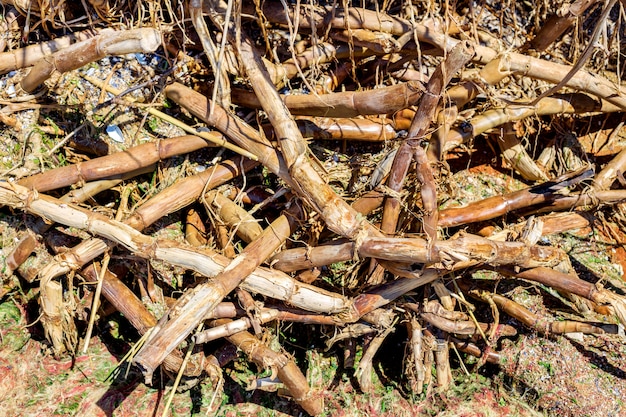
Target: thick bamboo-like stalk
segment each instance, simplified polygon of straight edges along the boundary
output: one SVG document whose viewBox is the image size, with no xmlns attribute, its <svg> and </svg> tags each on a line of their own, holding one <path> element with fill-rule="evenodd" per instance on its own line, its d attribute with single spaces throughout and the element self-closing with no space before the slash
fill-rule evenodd
<svg viewBox="0 0 626 417">
<path fill-rule="evenodd" d="M 557 13 L 550 16 L 532 40 L 525 45 L 522 49 L 531 48 L 537 51 L 543 51 L 574 24 L 577 18 L 581 16 L 589 7 L 597 2 L 597 0 L 577 0 L 560 8 Z"/>
<path fill-rule="evenodd" d="M 250 242 L 259 237 L 263 230 L 258 221 L 244 209 L 226 197 L 220 192 L 216 190 L 212 190 L 205 196 L 204 201 L 207 203 L 218 218 L 218 221 L 222 221 L 226 226 L 234 228 L 235 233 L 245 241 Z"/>
<path fill-rule="evenodd" d="M 545 334 L 559 334 L 577 332 L 589 334 L 601 334 L 606 332 L 602 328 L 591 323 L 587 323 L 569 320 L 557 321 L 534 313 L 518 303 L 498 294 L 480 291 L 480 298 L 488 297 L 493 300 L 499 308 L 512 317 L 518 320 L 527 326 Z"/>
<path fill-rule="evenodd" d="M 312 167 L 308 159 L 307 151 L 308 147 L 288 110 L 280 100 L 277 92 L 269 81 L 267 72 L 255 51 L 250 38 L 246 37 L 238 46 L 243 65 L 253 87 L 279 138 L 279 143 L 282 154 L 288 167 L 290 176 L 297 185 L 294 190 L 298 195 L 319 213 L 329 229 L 345 237 L 356 238 L 358 233 L 363 232 L 372 235 L 380 234 L 341 198 L 331 188 Z"/>
<path fill-rule="evenodd" d="M 367 119 L 307 117 L 301 116 L 295 120 L 304 138 L 308 138 L 330 140 L 354 140 L 378 142 L 382 142 L 396 138 L 397 134 L 394 128 L 391 124 Z"/>
<path fill-rule="evenodd" d="M 446 392 L 453 381 L 449 359 L 449 347 L 447 341 L 442 339 L 438 339 L 436 347 L 434 351 L 435 361 L 435 366 L 437 378 L 437 388 L 438 392 Z"/>
<path fill-rule="evenodd" d="M 554 194 L 548 197 L 545 202 L 537 206 L 533 206 L 528 210 L 528 214 L 540 213 L 556 211 L 563 211 L 578 207 L 606 205 L 612 205 L 622 203 L 626 201 L 626 190 L 609 190 L 603 191 L 573 193 L 570 195 L 564 195 Z"/>
<path fill-rule="evenodd" d="M 278 377 L 288 390 L 292 397 L 305 411 L 311 415 L 320 415 L 323 411 L 323 400 L 312 391 L 306 379 L 293 360 L 285 354 L 273 351 L 265 345 L 258 339 L 248 332 L 240 332 L 227 337 L 227 340 L 240 349 L 255 363 L 264 369 L 270 368 Z M 230 320 L 225 319 L 215 321 L 216 325 L 226 325 Z"/>
<path fill-rule="evenodd" d="M 41 291 L 46 293 L 48 297 L 40 297 L 41 315 L 41 319 L 47 339 L 52 342 L 54 352 L 57 356 L 67 351 L 74 353 L 75 351 L 77 339 L 77 330 L 73 321 L 71 312 L 67 310 L 63 297 L 63 288 L 58 282 L 50 281 L 43 287 Z"/>
<path fill-rule="evenodd" d="M 21 179 L 17 184 L 43 192 L 82 182 L 105 178 L 111 178 L 152 165 L 160 160 L 173 156 L 194 151 L 209 146 L 205 140 L 196 136 L 184 136 L 180 137 L 142 144 L 124 151 L 75 164 L 61 167 Z"/>
<path fill-rule="evenodd" d="M 317 95 L 281 95 L 280 99 L 293 115 L 348 118 L 362 115 L 375 115 L 392 113 L 416 104 L 422 95 L 424 90 L 421 82 L 410 81 L 405 83 L 400 83 L 393 86 L 383 87 L 373 90 L 341 92 Z M 254 108 L 261 108 L 261 101 L 257 94 L 238 88 L 233 88 L 232 93 L 233 102 L 245 107 Z"/>
<path fill-rule="evenodd" d="M 38 243 L 36 236 L 29 230 L 20 240 L 16 246 L 6 258 L 5 261 L 5 267 L 3 272 L 7 277 L 11 276 L 16 269 L 22 264 L 35 249 Z"/>
<path fill-rule="evenodd" d="M 255 241 L 251 243 L 218 274 L 211 280 L 187 291 L 183 295 L 153 330 L 150 336 L 134 358 L 134 362 L 140 367 L 147 382 L 151 381 L 153 372 L 161 363 L 166 356 L 174 349 L 193 331 L 209 312 L 213 310 L 218 303 L 232 291 L 278 248 L 291 234 L 296 229 L 298 217 L 298 207 L 294 205 L 292 209 L 272 222 Z M 177 252 L 182 256 L 188 256 L 181 247 Z M 210 275 L 205 272 L 205 276 Z"/>
<path fill-rule="evenodd" d="M 622 324 L 626 323 L 626 298 L 613 293 L 603 288 L 598 287 L 593 284 L 582 280 L 576 276 L 563 273 L 549 268 L 539 267 L 524 271 L 518 272 L 503 268 L 498 268 L 497 271 L 507 275 L 539 282 L 558 290 L 567 291 L 592 301 L 600 305 L 610 305 L 613 309 L 614 313 Z"/>
<path fill-rule="evenodd" d="M 287 272 L 313 268 L 353 259 L 355 249 L 360 257 L 365 258 L 369 257 L 404 263 L 441 263 L 453 270 L 456 263 L 476 262 L 496 265 L 499 264 L 547 266 L 554 266 L 561 262 L 565 255 L 560 249 L 541 246 L 528 246 L 521 242 L 498 242 L 462 232 L 449 240 L 441 240 L 431 243 L 425 239 L 417 238 L 402 238 L 368 237 L 363 239 L 358 246 L 353 242 L 340 241 L 311 248 L 297 248 L 284 250 L 275 255 L 270 262 L 274 268 Z"/>
<path fill-rule="evenodd" d="M 507 161 L 509 165 L 517 171 L 524 179 L 534 181 L 547 181 L 548 177 L 537 165 L 526 151 L 523 145 L 518 139 L 511 123 L 509 122 L 503 125 L 502 132 L 498 135 L 494 135 L 496 141 L 502 153 L 503 159 Z"/>
<path fill-rule="evenodd" d="M 43 58 L 36 63 L 28 74 L 21 82 L 22 89 L 27 92 L 32 92 L 56 71 L 63 73 L 80 67 L 109 55 L 122 55 L 139 52 L 148 53 L 153 52 L 161 45 L 161 32 L 151 28 L 142 28 L 123 31 L 103 30 L 93 37 L 70 46 Z"/>
<path fill-rule="evenodd" d="M 91 29 L 82 32 L 78 32 L 49 41 L 6 52 L 0 53 L 0 74 L 34 65 L 43 58 L 68 47 L 74 43 L 81 42 L 96 36 L 97 31 Z"/>
<path fill-rule="evenodd" d="M 608 164 L 607 163 L 595 177 L 593 183 L 594 190 L 602 190 L 609 189 L 620 173 L 624 174 L 626 165 L 626 149 L 622 149 Z"/>
<path fill-rule="evenodd" d="M 535 205 L 546 202 L 552 194 L 561 189 L 581 181 L 592 175 L 593 171 L 587 167 L 582 170 L 576 171 L 555 179 L 536 186 L 502 195 L 487 198 L 460 208 L 452 208 L 440 210 L 439 215 L 439 227 L 451 227 L 468 223 L 482 221 L 495 218 L 514 210 Z"/>
</svg>

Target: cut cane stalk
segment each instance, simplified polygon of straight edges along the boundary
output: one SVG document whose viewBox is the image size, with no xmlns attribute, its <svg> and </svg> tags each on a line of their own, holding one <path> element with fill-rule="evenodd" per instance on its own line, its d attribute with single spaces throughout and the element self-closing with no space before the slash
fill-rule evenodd
<svg viewBox="0 0 626 417">
<path fill-rule="evenodd" d="M 105 178 L 114 178 L 128 172 L 144 168 L 153 164 L 163 159 L 204 148 L 209 145 L 205 140 L 195 136 L 183 136 L 155 142 L 142 144 L 124 151 L 83 162 L 79 164 L 68 165 L 21 179 L 18 184 L 43 192 L 68 186 L 73 184 Z"/>
<path fill-rule="evenodd" d="M 236 234 L 246 242 L 250 242 L 254 240 L 261 234 L 263 230 L 258 221 L 244 209 L 226 197 L 218 191 L 212 190 L 205 195 L 204 200 L 212 212 L 218 217 L 218 221 L 222 221 L 228 228 L 233 228 Z"/>
<path fill-rule="evenodd" d="M 340 241 L 311 248 L 299 248 L 284 250 L 273 257 L 270 263 L 274 268 L 287 272 L 309 269 L 353 259 L 355 249 L 361 258 L 374 258 L 405 263 L 441 263 L 454 270 L 455 264 L 461 262 L 464 266 L 468 262 L 495 264 L 530 265 L 554 266 L 562 261 L 564 254 L 561 250 L 549 247 L 529 246 L 521 242 L 498 242 L 469 234 L 462 233 L 449 240 L 439 240 L 431 244 L 426 239 L 416 238 L 386 238 L 372 237 L 364 238 L 358 246 L 353 242 Z"/>
<path fill-rule="evenodd" d="M 240 332 L 227 337 L 227 340 L 240 349 L 254 362 L 263 369 L 272 368 L 272 375 L 276 375 L 285 386 L 294 400 L 308 413 L 315 416 L 321 414 L 323 410 L 323 400 L 312 391 L 306 379 L 293 360 L 289 358 L 286 354 L 276 352 L 267 347 L 258 339 L 248 332 Z M 228 323 L 229 319 L 222 319 L 215 322 L 216 325 L 224 325 Z"/>
<path fill-rule="evenodd" d="M 450 208 L 439 211 L 439 227 L 447 227 L 492 219 L 517 209 L 534 205 L 546 202 L 553 193 L 563 188 L 579 182 L 589 177 L 593 174 L 593 170 L 588 168 L 584 168 L 539 185 L 522 190 L 503 195 L 491 197 L 471 204 L 462 208 Z"/>
<path fill-rule="evenodd" d="M 64 49 L 75 43 L 81 42 L 90 39 L 98 34 L 95 30 L 90 29 L 82 32 L 78 32 L 46 42 L 44 42 L 7 52 L 0 53 L 0 74 L 34 65 L 45 57 Z"/>
<path fill-rule="evenodd" d="M 363 220 L 344 200 L 339 197 L 311 166 L 307 156 L 307 146 L 288 110 L 280 100 L 278 94 L 272 85 L 268 82 L 267 73 L 254 50 L 250 39 L 246 37 L 238 47 L 243 65 L 250 80 L 279 138 L 279 142 L 282 154 L 288 167 L 290 176 L 297 185 L 294 190 L 298 195 L 319 213 L 329 229 L 343 236 L 355 238 L 360 231 L 375 235 L 380 233 L 367 222 Z"/>
<path fill-rule="evenodd" d="M 550 287 L 560 290 L 567 291 L 592 301 L 600 305 L 610 305 L 613 311 L 620 323 L 626 324 L 626 299 L 610 291 L 583 280 L 575 276 L 563 273 L 549 268 L 540 267 L 520 272 L 511 271 L 510 269 L 498 268 L 497 271 L 507 275 L 542 283 Z"/>
<path fill-rule="evenodd" d="M 77 43 L 43 58 L 36 63 L 28 74 L 21 82 L 22 89 L 27 92 L 32 92 L 46 80 L 56 71 L 63 73 L 79 68 L 89 63 L 103 58 L 110 55 L 124 55 L 130 53 L 148 53 L 153 52 L 161 45 L 161 33 L 154 29 L 146 28 L 123 31 L 116 31 L 105 29 L 92 38 Z"/>
<path fill-rule="evenodd" d="M 472 290 L 471 295 L 475 295 L 480 299 L 487 297 L 493 300 L 498 307 L 510 316 L 518 320 L 527 326 L 541 333 L 548 334 L 559 334 L 577 332 L 588 334 L 602 334 L 606 332 L 601 325 L 593 325 L 595 324 L 568 320 L 558 321 L 537 315 L 518 303 L 498 294 L 476 290 Z"/>
<path fill-rule="evenodd" d="M 392 86 L 379 88 L 374 90 L 331 93 L 319 95 L 294 95 L 280 96 L 280 99 L 293 115 L 332 117 L 348 118 L 363 115 L 375 115 L 393 113 L 416 104 L 423 92 L 422 83 L 409 81 Z M 260 99 L 257 94 L 235 87 L 232 92 L 232 101 L 247 108 L 262 108 Z"/>
</svg>

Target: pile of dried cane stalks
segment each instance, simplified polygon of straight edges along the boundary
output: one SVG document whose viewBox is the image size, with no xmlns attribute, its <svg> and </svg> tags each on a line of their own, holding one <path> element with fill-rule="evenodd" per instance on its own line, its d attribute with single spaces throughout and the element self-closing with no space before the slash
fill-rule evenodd
<svg viewBox="0 0 626 417">
<path fill-rule="evenodd" d="M 543 335 L 616 333 L 626 320 L 626 301 L 621 280 L 598 275 L 581 279 L 564 250 L 550 242 L 549 236 L 598 224 L 599 220 L 623 221 L 625 152 L 622 148 L 626 88 L 622 86 L 625 1 L 523 2 L 303 2 L 261 1 L 119 2 L 90 0 L 85 2 L 2 0 L 0 121 L 4 126 L 0 191 L 3 228 L 21 218 L 19 239 L 2 242 L 2 298 L 22 287 L 38 288 L 41 324 L 56 356 L 86 352 L 98 320 L 116 309 L 140 333 L 129 358 L 149 384 L 159 366 L 169 375 L 222 379 L 216 339 L 225 339 L 278 379 L 303 410 L 314 416 L 324 411 L 320 387 L 312 386 L 285 348 L 267 343 L 278 323 L 294 322 L 305 346 L 315 337 L 344 348 L 348 368 L 358 355 L 355 376 L 362 391 L 369 391 L 377 351 L 391 331 L 407 328 L 406 352 L 393 352 L 406 369 L 401 377 L 413 393 L 445 391 L 451 383 L 450 349 L 498 364 L 500 341 L 523 331 Z M 456 159 L 495 151 L 498 167 L 517 179 L 517 190 L 460 204 Z M 536 311 L 513 300 L 498 287 L 535 286 L 554 295 L 554 310 Z M 556 314 L 563 308 L 571 312 L 567 320 Z"/>
</svg>

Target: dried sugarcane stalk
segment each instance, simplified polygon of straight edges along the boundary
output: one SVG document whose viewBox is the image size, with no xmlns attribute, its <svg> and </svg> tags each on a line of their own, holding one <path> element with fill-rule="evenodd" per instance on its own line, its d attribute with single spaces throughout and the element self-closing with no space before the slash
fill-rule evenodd
<svg viewBox="0 0 626 417">
<path fill-rule="evenodd" d="M 626 190 L 609 190 L 607 191 L 595 191 L 576 193 L 569 195 L 564 195 L 554 194 L 549 196 L 544 203 L 531 207 L 525 214 L 530 214 L 557 211 L 563 211 L 578 207 L 606 205 L 612 205 L 625 202 L 626 198 Z"/>
<path fill-rule="evenodd" d="M 498 294 L 485 292 L 487 291 L 472 290 L 469 295 L 474 295 L 480 299 L 488 298 L 494 301 L 497 306 L 506 313 L 531 328 L 545 334 L 557 334 L 577 332 L 588 334 L 600 334 L 605 333 L 604 329 L 591 323 L 587 323 L 569 320 L 560 321 L 552 320 L 534 313 L 512 300 Z"/>
<path fill-rule="evenodd" d="M 123 31 L 103 30 L 93 37 L 70 46 L 43 58 L 36 63 L 20 84 L 22 89 L 27 92 L 32 92 L 56 71 L 63 73 L 79 68 L 89 63 L 110 55 L 121 55 L 140 52 L 149 53 L 154 51 L 161 45 L 161 33 L 155 29 L 147 28 L 142 28 Z"/>
<path fill-rule="evenodd" d="M 483 351 L 477 346 L 469 341 L 465 340 L 461 340 L 454 337 L 450 336 L 450 341 L 458 350 L 471 355 L 475 357 L 480 358 L 490 363 L 499 364 L 501 363 L 501 356 L 499 353 L 495 352 L 489 348 Z"/>
<path fill-rule="evenodd" d="M 5 261 L 5 266 L 2 271 L 4 276 L 10 277 L 13 273 L 28 257 L 35 249 L 38 243 L 37 238 L 34 233 L 29 230 L 20 240 L 16 246 L 6 258 Z"/>
<path fill-rule="evenodd" d="M 601 170 L 595 177 L 593 181 L 593 187 L 595 191 L 609 189 L 620 173 L 623 174 L 626 170 L 626 149 L 623 149 L 608 163 Z"/>
<path fill-rule="evenodd" d="M 494 135 L 502 154 L 503 159 L 507 161 L 509 165 L 517 171 L 524 179 L 534 181 L 547 181 L 548 177 L 537 165 L 528 154 L 522 144 L 518 139 L 511 123 L 508 122 L 503 125 L 500 135 Z"/>
<path fill-rule="evenodd" d="M 382 142 L 394 139 L 398 136 L 392 124 L 367 119 L 333 118 L 311 117 L 300 116 L 296 118 L 296 122 L 304 138 L 331 140 L 352 140 Z"/>
<path fill-rule="evenodd" d="M 42 42 L 37 44 L 14 50 L 0 53 L 0 74 L 34 65 L 43 58 L 68 47 L 73 44 L 92 38 L 98 34 L 96 30 L 90 29 L 85 31 L 73 33 L 47 42 Z"/>
<path fill-rule="evenodd" d="M 371 374 L 373 371 L 373 363 L 372 363 L 374 356 L 378 351 L 386 337 L 394 330 L 394 326 L 390 325 L 379 332 L 370 342 L 367 347 L 367 349 L 363 355 L 355 372 L 355 376 L 359 382 L 359 386 L 363 391 L 368 392 L 372 390 Z"/>
<path fill-rule="evenodd" d="M 438 339 L 434 351 L 437 380 L 437 388 L 438 392 L 446 392 L 453 381 L 449 359 L 449 347 L 447 341 L 443 339 Z"/>
<path fill-rule="evenodd" d="M 329 229 L 341 235 L 353 238 L 361 231 L 375 235 L 380 233 L 367 222 L 362 220 L 349 205 L 335 193 L 313 168 L 308 160 L 307 152 L 308 148 L 288 110 L 280 100 L 278 94 L 269 81 L 267 73 L 254 50 L 251 40 L 246 36 L 240 44 L 236 46 L 239 50 L 242 63 L 255 91 L 279 138 L 280 149 L 288 168 L 290 176 L 297 185 L 294 190 L 298 195 L 319 213 Z"/>
<path fill-rule="evenodd" d="M 537 34 L 527 44 L 522 47 L 522 51 L 529 48 L 539 51 L 543 51 L 574 24 L 577 19 L 593 4 L 597 3 L 597 0 L 578 0 L 571 3 L 564 4 L 554 15 L 550 16 Z"/>
<path fill-rule="evenodd" d="M 240 332 L 226 337 L 226 339 L 238 348 L 244 351 L 249 358 L 263 369 L 270 368 L 273 375 L 277 375 L 280 380 L 285 386 L 294 400 L 310 415 L 320 415 L 323 411 L 323 400 L 312 391 L 306 379 L 293 360 L 283 353 L 276 352 L 267 347 L 258 339 L 248 332 Z M 226 325 L 230 320 L 225 319 L 216 320 L 215 325 Z"/>
<path fill-rule="evenodd" d="M 421 194 L 424 213 L 423 218 L 423 228 L 430 242 L 434 242 L 437 238 L 438 211 L 437 207 L 436 188 L 433 177 L 425 151 L 420 145 L 421 141 L 425 136 L 436 111 L 437 105 L 445 88 L 454 75 L 472 58 L 474 52 L 468 44 L 460 43 L 437 68 L 429 81 L 417 111 L 409 129 L 408 138 L 400 147 L 395 156 L 387 184 L 392 191 L 399 193 L 402 187 L 411 162 L 414 158 L 417 166 L 416 173 L 421 186 Z M 400 199 L 395 196 L 388 196 L 385 201 L 381 228 L 383 232 L 391 235 L 395 234 L 400 211 Z"/>
<path fill-rule="evenodd" d="M 551 194 L 563 188 L 579 182 L 589 177 L 593 174 L 593 170 L 586 167 L 581 169 L 536 186 L 513 192 L 505 195 L 490 197 L 485 199 L 468 205 L 462 208 L 452 208 L 440 210 L 439 215 L 439 221 L 438 225 L 441 227 L 451 227 L 468 223 L 482 221 L 498 217 L 509 212 L 520 208 L 527 207 L 545 202 Z"/>
<path fill-rule="evenodd" d="M 407 324 L 409 332 L 410 338 L 409 348 L 411 360 L 405 362 L 409 368 L 407 369 L 412 391 L 420 395 L 423 391 L 423 386 L 425 377 L 424 360 L 423 338 L 422 327 L 418 320 L 411 314 Z"/>
<path fill-rule="evenodd" d="M 160 141 L 147 143 L 136 146 L 127 150 L 76 164 L 64 166 L 48 171 L 21 179 L 17 184 L 43 192 L 83 182 L 104 178 L 114 178 L 127 172 L 137 170 L 153 164 L 163 159 L 204 148 L 209 145 L 205 140 L 196 136 L 183 136 Z"/>
<path fill-rule="evenodd" d="M 134 363 L 140 367 L 147 382 L 151 381 L 153 372 L 161 363 L 166 356 L 195 329 L 208 313 L 232 291 L 279 247 L 291 234 L 296 229 L 299 209 L 295 203 L 290 210 L 275 220 L 256 240 L 251 243 L 218 274 L 211 281 L 201 284 L 186 292 L 160 321 L 151 333 L 148 339 L 134 358 Z M 179 259 L 184 256 L 185 251 L 177 250 Z M 203 275 L 211 276 L 204 271 Z"/>
<path fill-rule="evenodd" d="M 368 237 L 363 239 L 358 246 L 353 242 L 340 241 L 311 248 L 297 248 L 284 250 L 274 256 L 270 262 L 274 268 L 287 272 L 313 268 L 353 259 L 355 250 L 360 257 L 368 257 L 406 263 L 442 263 L 446 268 L 455 269 L 455 263 L 473 262 L 490 264 L 530 265 L 553 266 L 561 262 L 565 256 L 563 252 L 556 248 L 529 246 L 521 242 L 498 242 L 462 232 L 449 240 L 432 242 L 419 238 L 400 238 Z"/>
<path fill-rule="evenodd" d="M 348 118 L 363 115 L 375 115 L 393 113 L 415 104 L 423 94 L 423 83 L 410 81 L 392 86 L 383 87 L 373 90 L 331 93 L 319 95 L 292 95 L 280 96 L 280 100 L 289 110 L 294 115 Z M 254 108 L 261 108 L 261 99 L 257 94 L 238 88 L 233 88 L 232 95 L 233 102 L 245 107 Z"/>
<path fill-rule="evenodd" d="M 576 276 L 560 272 L 553 269 L 543 267 L 539 267 L 523 271 L 517 272 L 504 268 L 497 268 L 496 270 L 506 275 L 529 280 L 539 282 L 555 289 L 569 292 L 590 300 L 600 305 L 610 305 L 615 315 L 622 324 L 626 323 L 626 299 L 610 291 L 590 283 L 582 280 Z"/>
<path fill-rule="evenodd" d="M 216 217 L 228 227 L 234 228 L 235 233 L 246 242 L 250 242 L 259 237 L 263 230 L 258 221 L 244 209 L 232 201 L 216 190 L 212 190 L 206 194 L 203 200 L 211 211 L 215 213 Z"/>
</svg>

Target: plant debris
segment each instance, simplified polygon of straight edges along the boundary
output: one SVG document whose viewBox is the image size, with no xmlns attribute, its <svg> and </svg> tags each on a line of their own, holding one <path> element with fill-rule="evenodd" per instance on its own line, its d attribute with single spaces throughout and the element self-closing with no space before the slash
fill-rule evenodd
<svg viewBox="0 0 626 417">
<path fill-rule="evenodd" d="M 0 256 L 1 280 L 0 296 L 2 404 L 18 392 L 32 392 L 32 398 L 17 397 L 11 412 L 24 414 L 57 391 L 64 399 L 45 412 L 73 415 L 119 415 L 134 412 L 139 395 L 151 396 L 145 412 L 178 415 L 210 414 L 407 415 L 623 415 L 626 363 L 623 326 L 626 322 L 625 247 L 626 88 L 624 84 L 625 1 L 525 2 L 282 2 L 191 1 L 187 2 L 32 2 L 1 0 L 3 11 L 0 21 Z M 27 375 L 50 375 L 50 390 L 41 390 Z M 23 358 L 35 368 L 19 373 Z"/>
</svg>

